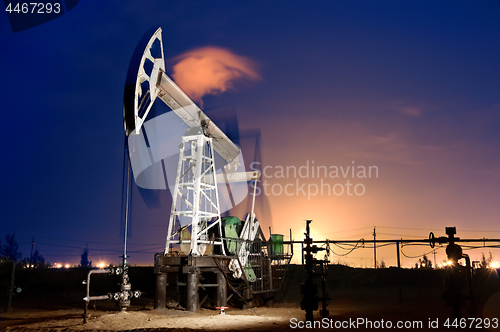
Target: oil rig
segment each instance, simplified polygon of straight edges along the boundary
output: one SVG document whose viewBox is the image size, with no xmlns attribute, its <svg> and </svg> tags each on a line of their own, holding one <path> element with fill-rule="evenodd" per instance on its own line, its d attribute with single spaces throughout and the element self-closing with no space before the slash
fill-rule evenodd
<svg viewBox="0 0 500 332">
<path fill-rule="evenodd" d="M 255 191 L 251 209 L 244 221 L 232 216 L 221 217 L 220 194 L 233 203 L 241 199 L 241 195 L 232 189 L 236 184 L 257 181 L 260 177 L 260 171 L 245 172 L 241 150 L 166 74 L 163 52 L 162 32 L 160 28 L 147 32 L 136 48 L 129 67 L 125 88 L 123 113 L 127 156 L 137 185 L 146 189 L 171 189 L 172 203 L 164 251 L 154 254 L 154 271 L 156 275 L 156 288 L 155 307 L 160 309 L 173 302 L 195 313 L 203 304 L 226 309 L 229 300 L 252 306 L 256 298 L 269 298 L 281 287 L 286 268 L 293 255 L 291 244 L 283 244 L 283 235 L 273 234 L 267 240 L 254 213 Z M 172 110 L 152 119 L 147 118 L 154 103 L 158 98 Z M 167 140 L 172 140 L 171 133 L 177 133 L 180 138 L 177 152 L 166 152 L 162 145 Z M 165 168 L 165 159 L 178 156 L 176 172 Z M 216 159 L 220 160 L 225 164 L 216 166 Z M 247 196 L 248 190 L 242 195 Z"/>
</svg>

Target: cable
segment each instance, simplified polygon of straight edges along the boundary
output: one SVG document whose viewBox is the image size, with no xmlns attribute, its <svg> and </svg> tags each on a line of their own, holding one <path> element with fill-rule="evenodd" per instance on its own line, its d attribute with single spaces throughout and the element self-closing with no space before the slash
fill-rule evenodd
<svg viewBox="0 0 500 332">
<path fill-rule="evenodd" d="M 367 229 L 371 229 L 371 227 L 362 227 L 364 228 L 359 228 L 348 230 L 335 231 L 326 233 L 322 233 L 325 235 L 328 234 L 338 233 L 349 232 L 359 230 Z"/>
<path fill-rule="evenodd" d="M 402 236 L 406 237 L 421 238 L 421 236 L 410 235 L 402 234 L 386 233 L 379 233 L 378 231 L 377 235 L 385 235 L 396 236 L 400 237 Z M 382 239 L 381 241 L 383 241 Z"/>
<path fill-rule="evenodd" d="M 399 229 L 416 230 L 426 231 L 433 230 L 440 230 L 442 229 L 434 228 L 435 229 L 431 228 L 425 229 L 419 228 L 403 227 L 399 227 L 381 226 L 375 226 L 378 228 Z"/>
<path fill-rule="evenodd" d="M 468 249 L 473 249 L 490 248 L 500 248 L 500 245 L 495 245 L 479 246 L 470 246 L 462 245 L 462 247 L 464 247 Z"/>
<path fill-rule="evenodd" d="M 122 246 L 123 242 L 118 243 L 114 242 L 91 241 L 79 240 L 63 239 L 50 237 L 42 236 L 35 236 L 34 235 L 35 239 L 40 238 L 53 240 L 60 241 L 73 242 L 92 243 L 103 244 L 118 245 Z M 150 244 L 152 243 L 147 244 L 143 243 L 129 243 L 126 245 L 145 246 L 153 246 L 157 244 Z M 39 241 L 35 241 L 36 244 Z M 28 242 L 31 243 L 31 241 Z"/>
<path fill-rule="evenodd" d="M 427 253 L 415 256 L 410 256 L 406 255 L 402 249 L 401 247 L 401 254 L 407 258 L 412 259 L 421 257 L 425 255 L 426 256 L 432 253 L 436 250 L 438 249 L 434 249 L 430 251 Z"/>
<path fill-rule="evenodd" d="M 350 250 L 350 248 L 345 248 L 337 243 L 332 243 L 336 246 L 343 250 Z M 357 246 L 357 242 L 356 244 L 344 244 L 344 245 L 352 247 L 356 247 Z"/>
<path fill-rule="evenodd" d="M 41 242 L 36 242 L 39 244 L 54 246 L 67 248 L 78 249 L 83 249 L 80 247 L 71 246 L 63 245 L 53 244 Z M 123 251 L 119 250 L 106 249 L 100 248 L 92 249 L 92 250 L 97 251 L 102 251 L 111 252 L 120 253 Z"/>
<path fill-rule="evenodd" d="M 357 249 L 361 246 L 358 246 L 359 243 L 364 243 L 364 240 L 362 239 L 360 239 L 353 248 L 346 253 L 344 254 L 338 254 L 334 252 L 332 248 L 330 248 L 330 252 L 337 256 L 346 256 L 348 255 L 356 249 Z M 335 244 L 338 246 L 336 243 Z"/>
</svg>

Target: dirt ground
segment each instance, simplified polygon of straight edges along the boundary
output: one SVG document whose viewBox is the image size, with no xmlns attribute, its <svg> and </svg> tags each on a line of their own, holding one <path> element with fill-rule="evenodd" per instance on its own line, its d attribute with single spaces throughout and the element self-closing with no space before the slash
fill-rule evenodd
<svg viewBox="0 0 500 332">
<path fill-rule="evenodd" d="M 135 301 L 126 313 L 116 309 L 113 302 L 99 301 L 90 307 L 90 319 L 83 325 L 83 301 L 80 293 L 74 296 L 59 282 L 60 293 L 48 295 L 38 288 L 39 293 L 29 292 L 14 299 L 12 313 L 0 313 L 0 330 L 5 331 L 271 331 L 306 330 L 310 331 L 335 330 L 363 330 L 367 331 L 384 329 L 399 330 L 442 331 L 454 330 L 451 310 L 442 299 L 443 289 L 439 272 L 423 272 L 408 270 L 402 273 L 393 271 L 374 271 L 336 267 L 329 270 L 328 279 L 328 289 L 331 299 L 328 306 L 329 318 L 322 320 L 317 310 L 315 314 L 316 326 L 303 326 L 305 314 L 300 308 L 300 284 L 302 276 L 300 267 L 294 267 L 284 283 L 282 292 L 272 301 L 263 306 L 246 309 L 229 308 L 223 316 L 216 309 L 202 308 L 197 314 L 177 309 L 154 310 L 152 292 Z M 464 307 L 463 312 L 464 318 L 468 318 L 465 330 L 486 331 L 500 330 L 491 328 L 487 328 L 484 319 L 500 319 L 500 284 L 497 276 L 482 279 L 478 278 L 477 292 L 478 296 L 476 318 L 472 318 Z M 142 290 L 147 285 L 140 285 L 140 277 L 134 280 Z M 43 281 L 47 289 L 51 289 L 49 281 Z M 449 327 L 444 326 L 448 319 Z"/>
<path fill-rule="evenodd" d="M 1 329 L 7 331 L 283 331 L 299 329 L 297 322 L 304 320 L 304 312 L 295 306 L 277 306 L 273 307 L 261 307 L 246 309 L 228 309 L 223 316 L 217 310 L 202 309 L 197 313 L 171 309 L 157 310 L 150 309 L 132 310 L 127 312 L 113 311 L 91 311 L 91 316 L 87 324 L 83 324 L 82 309 L 42 310 L 22 310 L 2 315 Z M 442 309 L 440 304 L 430 303 L 426 306 L 402 305 L 395 303 L 363 304 L 346 302 L 342 305 L 329 306 L 330 313 L 327 325 L 323 325 L 319 328 L 306 330 L 344 330 L 344 328 L 335 328 L 335 322 L 351 322 L 363 319 L 371 321 L 374 327 L 383 320 L 387 328 L 387 322 L 391 322 L 393 330 L 400 330 L 394 327 L 397 322 L 411 323 L 422 322 L 422 325 L 415 325 L 413 330 L 428 331 L 447 331 L 451 330 L 443 325 L 448 317 Z M 500 296 L 496 296 L 493 301 L 487 307 L 486 315 L 499 317 Z M 355 328 L 351 325 L 349 330 L 377 330 L 366 323 Z M 428 328 L 429 321 L 439 321 L 439 328 Z M 321 322 L 321 317 L 316 315 L 315 319 Z"/>
</svg>

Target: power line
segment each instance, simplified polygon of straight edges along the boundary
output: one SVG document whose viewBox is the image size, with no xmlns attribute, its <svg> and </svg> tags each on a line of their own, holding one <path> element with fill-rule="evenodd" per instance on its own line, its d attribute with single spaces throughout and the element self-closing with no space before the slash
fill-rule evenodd
<svg viewBox="0 0 500 332">
<path fill-rule="evenodd" d="M 402 234 L 386 233 L 382 233 L 378 232 L 377 235 L 381 234 L 382 235 L 398 236 L 399 237 L 403 236 L 408 237 L 417 238 L 421 238 L 421 236 L 409 235 Z"/>
<path fill-rule="evenodd" d="M 41 236 L 35 236 L 35 238 L 40 238 L 53 240 L 70 242 L 74 242 L 91 243 L 103 244 L 118 245 L 123 245 L 123 242 L 118 243 L 116 242 L 112 242 L 92 241 L 78 240 L 64 239 L 56 238 Z M 129 245 L 146 246 L 153 246 L 154 244 L 133 243 L 131 243 L 127 244 Z"/>
<path fill-rule="evenodd" d="M 362 242 L 361 239 L 353 248 L 346 253 L 344 254 L 339 254 L 335 253 L 331 247 L 329 248 L 330 252 L 337 256 L 346 256 L 353 252 L 356 249 L 358 249 L 358 244 Z"/>
<path fill-rule="evenodd" d="M 362 230 L 372 228 L 370 227 L 362 227 L 364 228 L 359 228 L 347 230 L 335 231 L 330 232 L 326 233 L 322 233 L 322 235 L 324 235 L 336 233 L 350 232 L 353 231 Z"/>
<path fill-rule="evenodd" d="M 404 252 L 402 248 L 401 247 L 401 252 L 406 258 L 413 259 L 421 257 L 425 255 L 427 256 L 428 255 L 434 252 L 434 251 L 439 249 L 440 248 L 436 249 L 433 249 L 430 251 L 424 254 L 422 254 L 415 256 L 407 256 Z"/>
<path fill-rule="evenodd" d="M 425 228 L 427 229 L 419 228 L 403 227 L 381 226 L 375 226 L 378 228 L 398 229 L 415 230 L 425 231 L 434 230 L 442 230 L 442 228 Z"/>
<path fill-rule="evenodd" d="M 377 228 L 399 229 L 415 230 L 426 231 L 430 231 L 428 230 L 435 231 L 440 231 L 443 229 L 441 228 L 418 228 L 406 227 L 386 226 L 377 226 Z M 500 233 L 500 230 L 478 230 L 464 229 L 460 229 L 460 232 L 485 232 Z"/>
<path fill-rule="evenodd" d="M 80 247 L 72 246 L 56 244 L 46 243 L 42 242 L 38 242 L 36 243 L 45 245 L 61 247 L 67 248 L 78 249 L 83 249 Z M 94 251 L 100 251 L 117 252 L 121 252 L 121 250 L 116 250 L 99 248 L 95 248 Z"/>
</svg>

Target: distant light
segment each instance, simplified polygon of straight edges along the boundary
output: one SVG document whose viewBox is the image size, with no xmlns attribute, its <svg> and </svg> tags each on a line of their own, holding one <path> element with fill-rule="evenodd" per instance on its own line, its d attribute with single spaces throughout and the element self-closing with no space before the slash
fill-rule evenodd
<svg viewBox="0 0 500 332">
<path fill-rule="evenodd" d="M 499 266 L 500 266 L 498 262 L 494 262 L 490 263 L 490 268 L 495 269 L 499 268 Z"/>
<path fill-rule="evenodd" d="M 70 269 L 70 265 L 68 264 L 67 263 L 64 267 L 68 269 L 69 267 Z"/>
<path fill-rule="evenodd" d="M 105 262 L 101 262 L 96 266 L 101 269 L 105 268 L 107 264 Z"/>
<path fill-rule="evenodd" d="M 452 261 L 449 260 L 445 263 L 449 266 L 453 265 L 452 264 Z"/>
<path fill-rule="evenodd" d="M 62 268 L 63 265 L 60 263 L 56 263 L 55 266 L 57 268 Z"/>
</svg>

